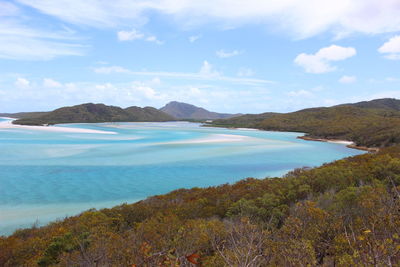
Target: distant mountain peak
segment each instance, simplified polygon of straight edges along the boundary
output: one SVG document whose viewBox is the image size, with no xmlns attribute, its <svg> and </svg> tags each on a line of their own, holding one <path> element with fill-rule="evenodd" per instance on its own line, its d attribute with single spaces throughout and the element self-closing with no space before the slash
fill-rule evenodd
<svg viewBox="0 0 400 267">
<path fill-rule="evenodd" d="M 176 118 L 181 119 L 218 119 L 229 118 L 234 117 L 240 114 L 231 114 L 212 112 L 205 109 L 191 104 L 175 101 L 171 101 L 164 106 L 160 110 Z"/>
</svg>

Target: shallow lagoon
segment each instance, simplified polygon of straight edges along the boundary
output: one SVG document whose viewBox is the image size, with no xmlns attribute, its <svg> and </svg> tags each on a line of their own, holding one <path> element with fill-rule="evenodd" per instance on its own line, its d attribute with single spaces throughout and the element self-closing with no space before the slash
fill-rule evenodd
<svg viewBox="0 0 400 267">
<path fill-rule="evenodd" d="M 299 133 L 288 133 L 201 127 L 200 124 L 183 122 L 169 122 L 167 123 L 123 123 L 77 124 L 60 125 L 62 127 L 106 131 L 102 133 L 81 133 L 41 130 L 25 128 L 0 128 L 0 234 L 9 234 L 17 228 L 30 226 L 36 221 L 41 224 L 69 215 L 74 215 L 86 209 L 108 207 L 127 202 L 133 202 L 157 194 L 162 194 L 178 188 L 203 187 L 234 182 L 247 177 L 263 178 L 269 176 L 280 176 L 295 168 L 306 166 L 312 167 L 338 159 L 363 153 L 340 144 L 304 141 L 296 138 Z"/>
</svg>

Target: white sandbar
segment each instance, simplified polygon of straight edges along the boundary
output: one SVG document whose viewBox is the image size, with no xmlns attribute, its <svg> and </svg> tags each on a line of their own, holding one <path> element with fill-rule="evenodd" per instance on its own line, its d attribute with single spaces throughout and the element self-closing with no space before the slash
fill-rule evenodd
<svg viewBox="0 0 400 267">
<path fill-rule="evenodd" d="M 16 119 L 13 118 L 1 117 L 0 118 L 7 119 L 9 120 L 0 122 L 0 129 L 18 129 L 33 130 L 37 130 L 53 132 L 57 132 L 76 133 L 85 133 L 104 134 L 118 134 L 115 132 L 105 131 L 89 129 L 77 128 L 68 127 L 50 126 L 34 126 L 20 125 L 12 124 L 12 121 Z"/>
<path fill-rule="evenodd" d="M 231 142 L 235 142 L 248 141 L 256 139 L 256 138 L 245 136 L 239 135 L 219 134 L 213 134 L 208 137 L 179 141 L 171 142 L 167 142 L 164 144 L 191 144 L 212 143 L 216 143 Z"/>
<path fill-rule="evenodd" d="M 347 145 L 351 145 L 355 143 L 351 141 L 341 140 L 329 140 L 326 142 L 333 143 L 342 144 Z"/>
</svg>

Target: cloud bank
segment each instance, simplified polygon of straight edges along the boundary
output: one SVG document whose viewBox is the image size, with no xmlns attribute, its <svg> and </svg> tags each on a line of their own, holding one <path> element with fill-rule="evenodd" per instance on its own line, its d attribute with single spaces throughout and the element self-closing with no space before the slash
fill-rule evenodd
<svg viewBox="0 0 400 267">
<path fill-rule="evenodd" d="M 378 50 L 381 53 L 385 55 L 385 58 L 393 60 L 400 60 L 400 35 L 398 35 L 391 38 L 381 46 Z"/>
<path fill-rule="evenodd" d="M 330 47 L 321 48 L 318 52 L 314 54 L 310 54 L 302 53 L 297 56 L 294 61 L 296 64 L 304 68 L 305 71 L 309 73 L 316 73 L 314 74 L 324 73 L 328 72 L 335 71 L 337 68 L 331 64 L 331 62 L 340 61 L 347 59 L 356 55 L 356 49 L 352 47 L 345 47 L 334 45 L 328 46 Z"/>
<path fill-rule="evenodd" d="M 400 4 L 398 0 L 342 0 L 330 1 L 308 0 L 299 1 L 295 0 L 217 0 L 213 1 L 193 0 L 143 0 L 139 1 L 119 0 L 110 1 L 94 0 L 83 1 L 79 0 L 17 0 L 20 4 L 27 5 L 44 13 L 58 18 L 69 23 L 100 28 L 139 25 L 146 23 L 149 19 L 146 15 L 151 11 L 172 17 L 181 24 L 191 25 L 206 24 L 210 22 L 233 26 L 249 24 L 264 24 L 273 28 L 277 27 L 290 33 L 297 38 L 307 38 L 328 31 L 339 37 L 354 33 L 375 34 L 389 32 L 395 32 L 400 30 Z"/>
</svg>

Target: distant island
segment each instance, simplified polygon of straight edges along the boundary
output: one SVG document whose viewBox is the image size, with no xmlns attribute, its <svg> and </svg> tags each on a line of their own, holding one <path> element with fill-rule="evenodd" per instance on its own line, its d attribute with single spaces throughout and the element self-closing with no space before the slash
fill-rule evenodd
<svg viewBox="0 0 400 267">
<path fill-rule="evenodd" d="M 176 120 L 175 118 L 153 107 L 146 107 L 142 108 L 134 106 L 123 109 L 119 107 L 100 104 L 87 103 L 70 107 L 65 107 L 57 109 L 53 111 L 38 115 L 34 113 L 36 116 L 26 116 L 20 119 L 13 121 L 14 124 L 27 125 L 50 125 L 64 123 L 88 123 L 111 122 L 144 122 L 152 121 L 159 122 Z"/>
</svg>

